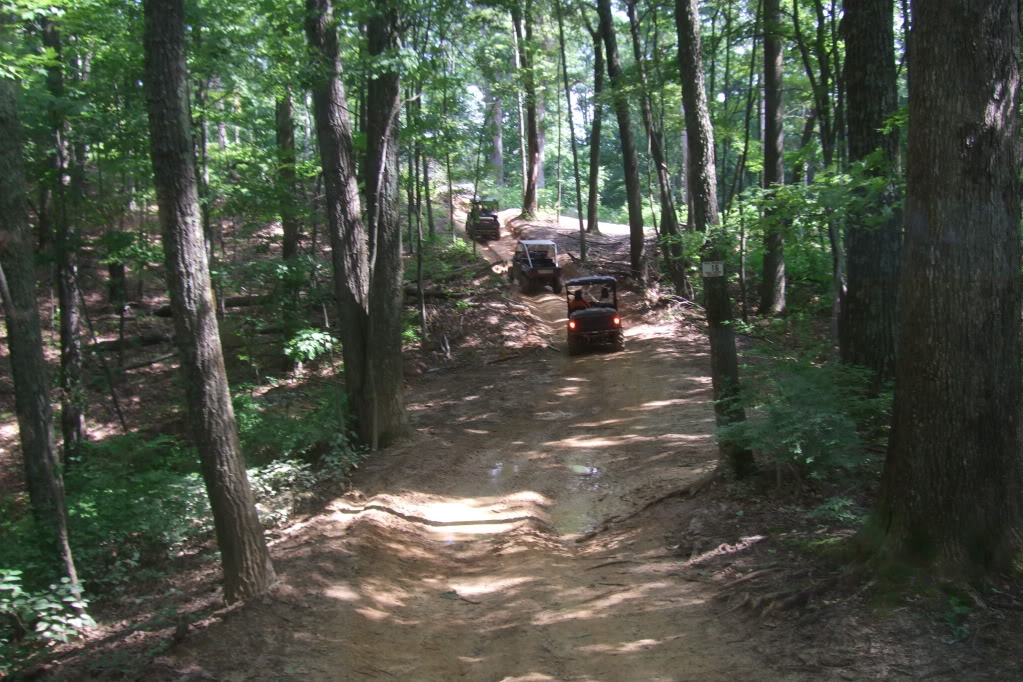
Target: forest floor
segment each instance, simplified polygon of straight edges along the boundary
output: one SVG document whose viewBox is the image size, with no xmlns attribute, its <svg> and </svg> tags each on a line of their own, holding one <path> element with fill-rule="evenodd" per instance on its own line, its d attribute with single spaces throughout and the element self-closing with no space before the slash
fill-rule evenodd
<svg viewBox="0 0 1023 682">
<path fill-rule="evenodd" d="M 439 351 L 416 360 L 406 395 L 411 430 L 407 438 L 371 457 L 355 475 L 350 490 L 319 513 L 277 533 L 271 549 L 280 582 L 268 597 L 240 607 L 219 608 L 216 567 L 194 571 L 170 590 L 177 598 L 140 597 L 148 606 L 40 672 L 56 679 L 117 678 L 111 656 L 147 656 L 132 678 L 151 680 L 603 680 L 607 681 L 726 680 L 1020 679 L 1018 660 L 1019 623 L 988 609 L 967 637 L 951 637 L 948 623 L 910 604 L 879 611 L 867 601 L 869 585 L 845 580 L 833 562 L 806 549 L 814 542 L 843 534 L 807 519 L 799 500 L 720 483 L 704 485 L 717 460 L 707 343 L 699 313 L 624 291 L 625 350 L 568 357 L 564 350 L 565 298 L 547 292 L 527 297 L 514 288 L 506 297 L 480 302 L 473 311 L 489 340 L 471 360 L 440 361 Z M 503 213 L 511 233 L 481 250 L 500 273 L 518 237 L 556 238 L 565 252 L 577 255 L 575 222 L 522 224 Z M 609 229 L 593 240 L 595 261 L 619 267 L 628 260 L 625 231 Z M 160 606 L 173 615 L 145 631 L 137 614 L 156 621 Z M 563 262 L 570 276 L 584 273 L 568 253 Z"/>
</svg>

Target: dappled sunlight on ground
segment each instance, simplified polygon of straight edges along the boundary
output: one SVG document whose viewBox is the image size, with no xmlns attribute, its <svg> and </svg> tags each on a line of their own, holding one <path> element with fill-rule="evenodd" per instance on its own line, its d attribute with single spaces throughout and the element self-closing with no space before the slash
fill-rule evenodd
<svg viewBox="0 0 1023 682">
<path fill-rule="evenodd" d="M 518 354 L 492 358 L 493 363 L 424 374 L 414 381 L 407 399 L 411 436 L 366 461 L 355 477 L 355 490 L 332 503 L 326 513 L 274 545 L 281 585 L 272 600 L 180 647 L 173 654 L 179 662 L 218 660 L 217 679 L 259 679 L 246 674 L 292 666 L 291 679 L 525 680 L 747 680 L 735 671 L 757 669 L 740 651 L 732 661 L 713 655 L 724 636 L 706 606 L 706 587 L 682 578 L 681 569 L 696 559 L 665 551 L 664 535 L 678 520 L 640 513 L 645 503 L 680 488 L 714 467 L 717 457 L 706 345 L 699 335 L 678 336 L 671 322 L 648 322 L 625 310 L 626 351 L 597 350 L 572 358 L 564 353 L 565 298 L 547 292 L 514 299 L 533 328 Z M 508 250 L 509 239 L 486 247 L 498 256 Z M 714 550 L 741 552 L 752 539 Z M 610 233 L 594 240 L 613 241 Z"/>
</svg>

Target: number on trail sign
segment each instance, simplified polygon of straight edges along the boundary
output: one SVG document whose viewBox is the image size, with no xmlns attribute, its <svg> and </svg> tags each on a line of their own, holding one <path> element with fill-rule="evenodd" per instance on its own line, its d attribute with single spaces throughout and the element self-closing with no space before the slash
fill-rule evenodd
<svg viewBox="0 0 1023 682">
<path fill-rule="evenodd" d="M 702 272 L 704 277 L 719 277 L 724 275 L 724 261 L 708 261 L 702 263 Z"/>
</svg>

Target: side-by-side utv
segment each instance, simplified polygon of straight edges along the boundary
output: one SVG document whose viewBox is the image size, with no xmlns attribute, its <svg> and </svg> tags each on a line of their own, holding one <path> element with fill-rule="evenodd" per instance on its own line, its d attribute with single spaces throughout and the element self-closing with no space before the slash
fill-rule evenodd
<svg viewBox="0 0 1023 682">
<path fill-rule="evenodd" d="M 498 200 L 493 198 L 482 198 L 473 200 L 466 227 L 469 238 L 483 242 L 500 239 L 500 220 L 497 214 L 498 208 Z"/>
<path fill-rule="evenodd" d="M 598 345 L 607 345 L 618 351 L 624 350 L 624 334 L 621 317 L 618 310 L 617 283 L 614 277 L 597 275 L 572 279 L 565 282 L 566 301 L 568 308 L 567 331 L 567 350 L 570 355 L 576 355 L 585 348 Z"/>
<path fill-rule="evenodd" d="M 509 280 L 518 283 L 523 293 L 530 295 L 537 293 L 548 284 L 556 295 L 562 291 L 561 268 L 557 263 L 557 246 L 552 240 L 520 240 L 516 246 L 508 273 Z"/>
</svg>

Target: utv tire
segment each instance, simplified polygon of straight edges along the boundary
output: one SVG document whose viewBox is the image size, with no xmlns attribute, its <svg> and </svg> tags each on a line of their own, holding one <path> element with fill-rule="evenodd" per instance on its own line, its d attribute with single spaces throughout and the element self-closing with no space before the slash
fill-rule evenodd
<svg viewBox="0 0 1023 682">
<path fill-rule="evenodd" d="M 559 294 L 562 292 L 563 287 L 562 282 L 560 278 L 553 280 L 551 288 L 554 294 Z"/>
<path fill-rule="evenodd" d="M 623 334 L 619 334 L 615 340 L 613 344 L 613 349 L 617 352 L 621 352 L 625 350 L 625 342 Z"/>
</svg>

